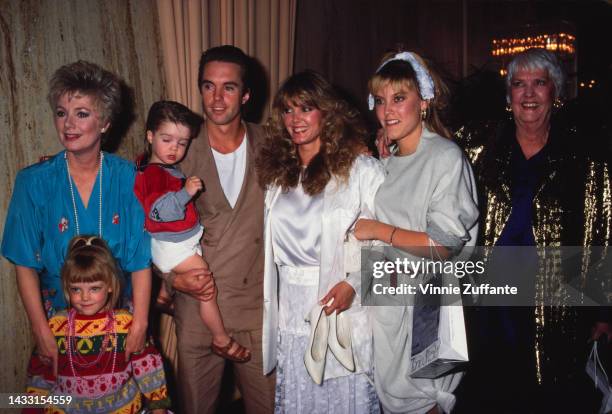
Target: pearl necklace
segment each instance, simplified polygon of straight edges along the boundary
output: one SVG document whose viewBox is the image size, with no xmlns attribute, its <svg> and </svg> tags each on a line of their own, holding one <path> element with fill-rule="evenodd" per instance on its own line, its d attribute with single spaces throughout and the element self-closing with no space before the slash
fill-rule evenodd
<svg viewBox="0 0 612 414">
<path fill-rule="evenodd" d="M 80 230 L 79 221 L 74 192 L 70 170 L 69 163 L 67 157 L 67 152 L 64 152 L 64 157 L 66 165 L 69 185 L 71 196 L 73 208 L 75 223 L 76 231 L 76 235 L 81 235 Z M 98 236 L 102 239 L 102 192 L 103 164 L 104 154 L 101 150 L 100 154 L 99 169 L 99 209 L 98 232 Z"/>
</svg>

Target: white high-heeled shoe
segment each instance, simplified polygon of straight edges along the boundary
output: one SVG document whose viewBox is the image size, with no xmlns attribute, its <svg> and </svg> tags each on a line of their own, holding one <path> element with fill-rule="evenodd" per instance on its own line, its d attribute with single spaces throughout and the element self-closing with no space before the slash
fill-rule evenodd
<svg viewBox="0 0 612 414">
<path fill-rule="evenodd" d="M 348 371 L 355 372 L 355 367 L 354 358 L 352 348 L 351 331 L 350 320 L 348 316 L 345 312 L 338 314 L 334 311 L 328 318 L 330 321 L 330 325 L 328 341 L 328 346 L 335 357 Z"/>
<path fill-rule="evenodd" d="M 310 312 L 306 320 L 310 322 L 311 326 L 311 330 L 309 344 L 305 352 L 304 361 L 307 371 L 315 383 L 320 385 L 323 380 L 327 350 L 328 346 L 329 324 L 328 318 L 323 310 L 321 305 L 316 304 Z"/>
</svg>

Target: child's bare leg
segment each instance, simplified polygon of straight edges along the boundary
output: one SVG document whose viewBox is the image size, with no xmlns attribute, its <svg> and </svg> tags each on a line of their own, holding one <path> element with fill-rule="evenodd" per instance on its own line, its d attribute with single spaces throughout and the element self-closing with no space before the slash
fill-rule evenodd
<svg viewBox="0 0 612 414">
<path fill-rule="evenodd" d="M 166 288 L 165 284 L 161 283 L 157 298 L 157 302 L 166 303 L 170 302 L 172 299 Z"/>
<path fill-rule="evenodd" d="M 214 296 L 210 301 L 200 301 L 200 315 L 202 320 L 211 332 L 213 338 L 212 342 L 216 347 L 221 348 L 227 347 L 231 343 L 232 339 L 226 332 L 217 302 Z M 192 269 L 201 268 L 208 269 L 209 267 L 205 260 L 200 255 L 195 255 L 188 258 L 175 267 L 173 270 L 178 273 L 182 273 Z M 233 356 L 248 355 L 250 358 L 250 352 L 238 343 L 234 342 L 226 352 L 229 356 L 231 360 Z"/>
<path fill-rule="evenodd" d="M 170 315 L 174 315 L 174 308 L 173 299 L 168 292 L 164 283 L 162 283 L 155 301 L 154 305 L 156 309 L 162 312 Z"/>
</svg>

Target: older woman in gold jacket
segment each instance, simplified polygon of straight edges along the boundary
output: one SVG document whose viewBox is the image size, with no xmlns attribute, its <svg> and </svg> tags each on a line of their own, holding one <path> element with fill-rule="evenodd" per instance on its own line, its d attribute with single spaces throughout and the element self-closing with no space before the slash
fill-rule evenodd
<svg viewBox="0 0 612 414">
<path fill-rule="evenodd" d="M 608 163 L 586 153 L 584 142 L 590 137 L 580 137 L 574 128 L 564 128 L 561 117 L 554 115 L 554 107 L 559 105 L 564 83 L 563 71 L 555 56 L 544 49 L 531 49 L 516 56 L 509 65 L 506 83 L 508 108 L 512 113 L 513 122 L 500 125 L 491 124 L 475 133 L 462 129 L 458 133 L 472 162 L 479 187 L 481 215 L 480 244 L 486 246 L 533 246 L 536 306 L 515 308 L 479 308 L 468 327 L 474 366 L 466 384 L 468 389 L 471 381 L 478 396 L 487 395 L 485 406 L 493 407 L 503 403 L 507 412 L 589 412 L 600 400 L 585 374 L 584 367 L 588 354 L 587 339 L 593 320 L 599 320 L 592 332 L 593 338 L 610 333 L 609 316 L 604 312 L 593 313 L 564 301 L 567 292 L 558 290 L 556 306 L 545 306 L 539 299 L 550 293 L 551 285 L 566 289 L 567 268 L 563 276 L 560 250 L 550 249 L 565 246 L 608 246 L 612 237 L 611 184 Z M 570 277 L 587 284 L 600 257 L 588 249 L 584 249 Z M 603 294 L 612 290 L 609 278 L 596 281 Z"/>
</svg>

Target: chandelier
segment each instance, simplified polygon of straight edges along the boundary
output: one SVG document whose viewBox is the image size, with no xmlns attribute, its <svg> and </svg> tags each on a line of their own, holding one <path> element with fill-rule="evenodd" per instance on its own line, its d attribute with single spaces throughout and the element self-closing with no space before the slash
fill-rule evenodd
<svg viewBox="0 0 612 414">
<path fill-rule="evenodd" d="M 492 45 L 491 54 L 496 57 L 511 56 L 522 52 L 531 48 L 543 48 L 553 52 L 572 55 L 575 54 L 575 42 L 576 38 L 572 34 L 561 32 L 559 33 L 543 34 L 521 37 L 514 37 L 495 39 L 492 40 Z"/>
</svg>

